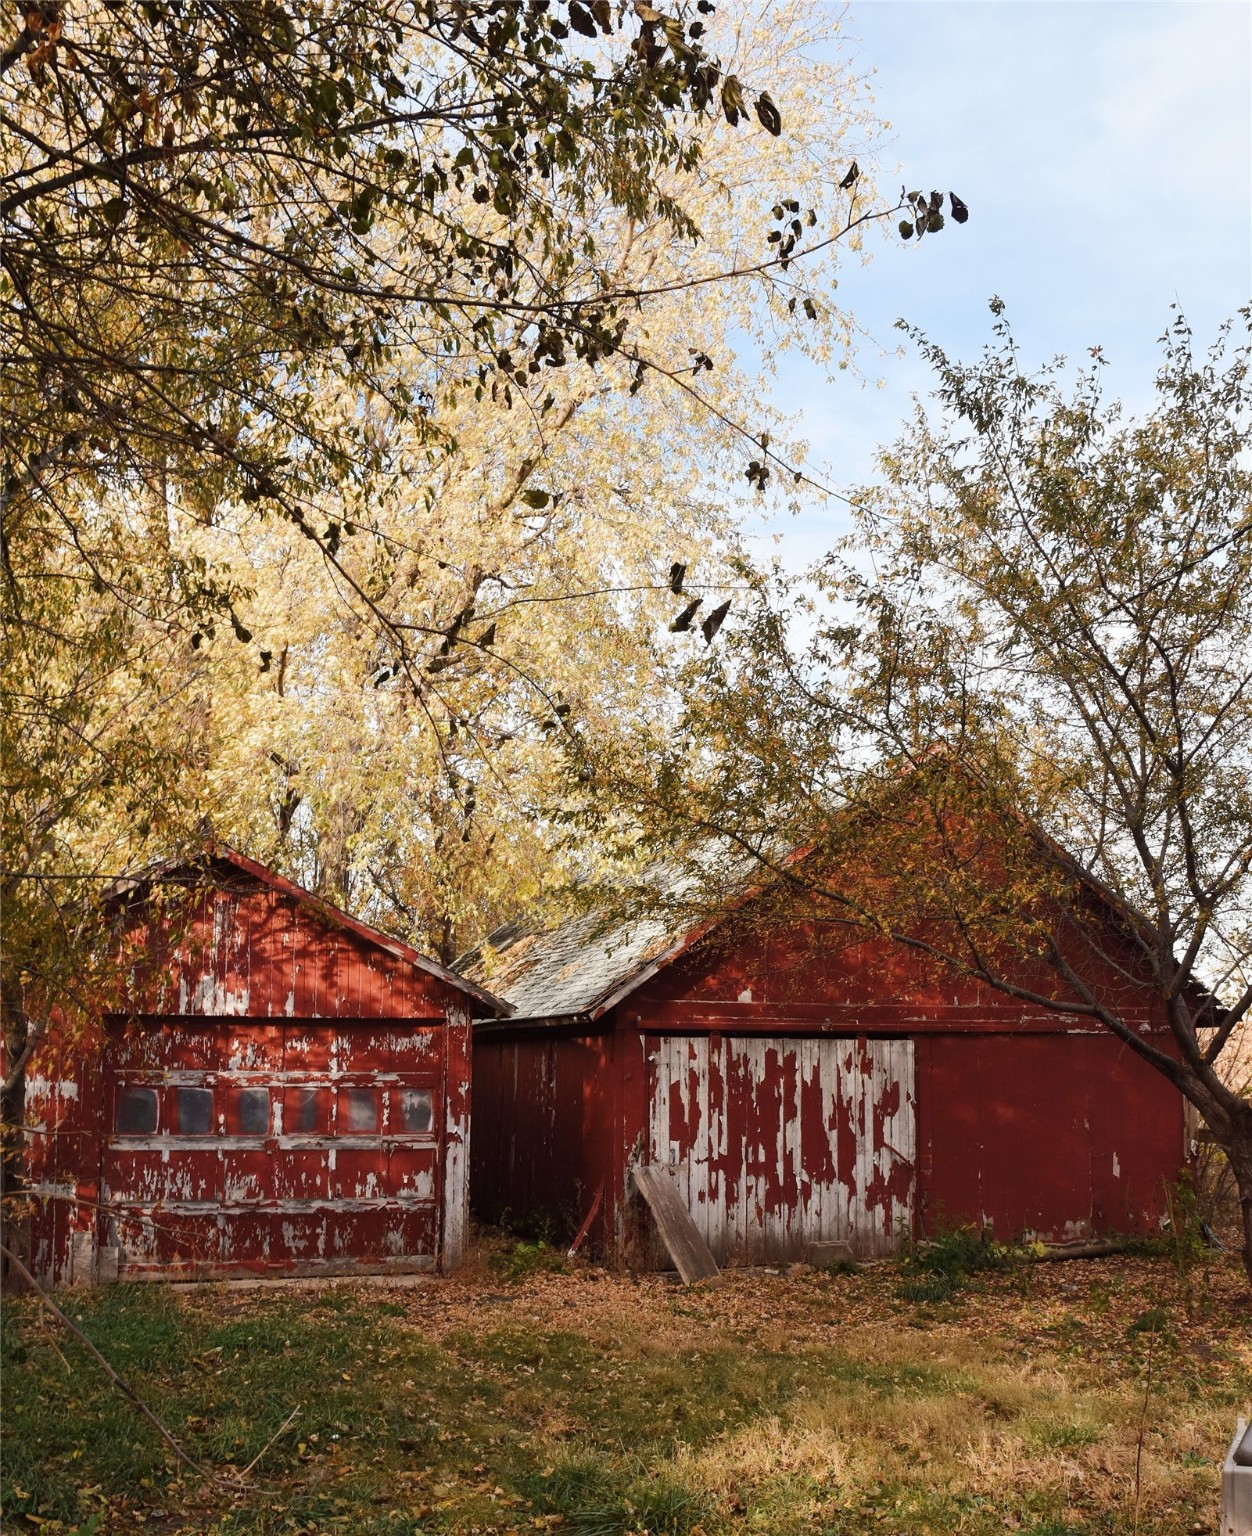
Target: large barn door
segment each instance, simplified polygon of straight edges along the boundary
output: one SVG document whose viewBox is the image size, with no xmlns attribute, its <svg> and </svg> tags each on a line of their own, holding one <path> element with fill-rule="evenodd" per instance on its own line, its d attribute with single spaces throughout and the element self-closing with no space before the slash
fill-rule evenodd
<svg viewBox="0 0 1252 1536">
<path fill-rule="evenodd" d="M 915 1193 L 914 1057 L 912 1040 L 667 1036 L 649 1038 L 650 1098 L 649 1158 L 671 1167 L 698 1228 L 721 1263 L 803 1259 L 818 1243 L 845 1242 L 861 1257 L 892 1253 L 913 1230 Z"/>
</svg>

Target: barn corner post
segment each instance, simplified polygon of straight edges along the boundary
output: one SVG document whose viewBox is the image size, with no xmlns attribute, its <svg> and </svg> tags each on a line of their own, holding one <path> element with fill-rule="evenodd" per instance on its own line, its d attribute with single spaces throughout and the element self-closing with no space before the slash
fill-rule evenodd
<svg viewBox="0 0 1252 1536">
<path fill-rule="evenodd" d="M 445 1105 L 442 1220 L 439 1264 L 442 1272 L 451 1273 L 460 1267 L 464 1260 L 469 1228 L 469 1192 L 470 1114 L 472 1082 L 471 1010 L 467 1004 L 459 1003 L 449 1008 L 444 1028 L 444 1091 Z"/>
</svg>

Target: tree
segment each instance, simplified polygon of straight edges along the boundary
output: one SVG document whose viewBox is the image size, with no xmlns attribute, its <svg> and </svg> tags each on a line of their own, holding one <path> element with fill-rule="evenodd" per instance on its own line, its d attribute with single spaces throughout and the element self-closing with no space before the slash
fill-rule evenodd
<svg viewBox="0 0 1252 1536">
<path fill-rule="evenodd" d="M 206 520 L 224 498 L 288 518 L 335 565 L 346 524 L 313 522 L 326 492 L 361 490 L 379 472 L 378 414 L 435 444 L 446 440 L 441 413 L 460 391 L 488 389 L 506 398 L 547 371 L 625 353 L 643 370 L 648 359 L 626 339 L 630 314 L 645 295 L 603 259 L 600 233 L 618 219 L 660 222 L 673 240 L 695 240 L 700 230 L 675 195 L 675 181 L 699 168 L 703 130 L 713 113 L 777 137 L 782 119 L 769 94 L 720 69 L 703 44 L 711 1 L 673 17 L 640 1 L 625 20 L 604 0 L 375 3 L 283 7 L 266 0 L 125 6 L 102 2 L 81 8 L 32 4 L 0 57 L 0 227 L 4 228 L 0 315 L 6 357 L 4 519 L 10 544 L 35 520 L 86 538 L 143 487 L 176 497 Z M 804 229 L 796 218 L 753 264 L 783 271 Z M 207 571 L 200 582 L 229 617 L 230 603 Z M 330 389 L 342 408 L 323 408 Z"/>
<path fill-rule="evenodd" d="M 577 724 L 601 738 L 616 737 L 634 714 L 668 708 L 675 651 L 666 626 L 686 604 L 702 598 L 701 618 L 739 590 L 736 519 L 726 497 L 749 455 L 734 424 L 753 420 L 786 460 L 800 458 L 757 381 L 734 358 L 739 333 L 756 329 L 776 353 L 799 346 L 833 363 L 846 360 L 851 321 L 834 303 L 837 244 L 795 269 L 726 277 L 797 215 L 773 200 L 780 185 L 817 216 L 823 237 L 880 204 L 870 172 L 875 126 L 864 92 L 843 60 L 814 61 L 814 22 L 806 6 L 778 7 L 762 27 L 748 8 L 725 6 L 716 19 L 729 71 L 752 59 L 787 108 L 787 132 L 750 138 L 723 119 L 704 124 L 699 169 L 673 179 L 671 190 L 702 230 L 699 242 L 675 241 L 668 220 L 570 211 L 576 246 L 591 234 L 614 289 L 641 293 L 616 358 L 570 359 L 504 391 L 474 382 L 441 406 L 439 448 L 379 407 L 368 418 L 380 459 L 367 491 L 346 484 L 319 499 L 316 527 L 347 527 L 333 565 L 290 523 L 258 520 L 252 505 L 223 497 L 208 528 L 175 507 L 169 517 L 175 547 L 220 572 L 228 565 L 244 589 L 233 609 L 251 644 L 239 648 L 225 623 L 201 647 L 214 661 L 204 688 L 203 798 L 218 831 L 367 917 L 448 959 L 499 919 L 501 907 L 554 882 L 552 812 L 562 790 L 555 740 Z M 390 364 L 397 377 L 426 377 L 426 354 L 397 346 Z M 342 411 L 337 385 L 312 395 L 310 412 Z M 671 590 L 671 565 L 686 565 L 680 600 Z M 652 359 L 641 388 L 632 350 Z M 850 154 L 867 170 L 844 188 Z"/>
<path fill-rule="evenodd" d="M 725 68 L 708 51 L 713 5 L 672 16 L 640 3 L 625 21 L 604 4 L 229 5 L 194 0 L 184 5 L 29 7 L 0 59 L 1 324 L 6 342 L 2 556 L 6 622 L 20 626 L 42 600 L 23 591 L 54 552 L 60 579 L 110 594 L 124 614 L 145 618 L 214 653 L 213 672 L 230 672 L 221 639 L 242 641 L 266 687 L 296 673 L 300 643 L 325 647 L 315 627 L 285 611 L 302 637 L 256 628 L 276 558 L 345 629 L 360 679 L 403 690 L 430 734 L 418 760 L 440 815 L 459 823 L 467 790 L 427 771 L 451 757 L 446 736 L 478 713 L 451 685 L 491 650 L 468 620 L 481 585 L 565 604 L 586 588 L 664 583 L 671 552 L 655 549 L 645 576 L 564 559 L 576 540 L 575 489 L 548 480 L 552 440 L 577 434 L 618 390 L 641 431 L 653 380 L 682 398 L 652 407 L 652 423 L 706 407 L 718 455 L 731 437 L 751 436 L 749 469 L 758 488 L 783 457 L 729 356 L 729 325 L 698 301 L 733 280 L 760 301 L 733 313 L 771 328 L 811 327 L 813 346 L 828 352 L 845 323 L 820 293 L 835 246 L 893 212 L 850 158 L 867 147 L 845 78 L 799 78 L 797 11 L 777 13 L 775 33 L 791 40 L 789 72 L 770 74 L 781 49 L 730 15 Z M 560 679 L 540 676 L 545 647 L 499 654 L 492 685 L 516 716 L 558 719 Z M 614 515 L 634 545 L 683 523 L 668 507 L 645 514 L 639 475 Z M 491 515 L 449 537 L 451 485 L 484 497 Z M 692 495 L 692 472 L 665 482 L 711 528 L 708 490 Z M 789 90 L 787 133 L 769 93 L 740 83 L 752 71 Z M 942 225 L 936 194 L 922 207 L 909 201 L 917 235 Z M 534 590 L 534 551 L 564 576 Z M 277 781 L 293 757 L 274 742 L 263 753 Z M 479 776 L 493 738 L 469 734 Z M 484 465 L 476 480 L 461 471 L 475 452 Z M 231 826 L 256 831 L 236 803 Z"/>
<path fill-rule="evenodd" d="M 811 589 L 765 590 L 751 616 L 690 676 L 683 720 L 651 746 L 653 771 L 642 785 L 587 747 L 576 768 L 635 812 L 629 835 L 663 846 L 713 835 L 751 865 L 771 871 L 781 901 L 818 920 L 865 926 L 958 971 L 1047 1008 L 1096 1020 L 1170 1081 L 1200 1112 L 1231 1165 L 1243 1211 L 1244 1261 L 1252 1282 L 1252 1099 L 1222 1068 L 1252 1008 L 1252 778 L 1252 473 L 1248 465 L 1252 396 L 1247 311 L 1200 357 L 1181 318 L 1167 332 L 1153 408 L 1132 419 L 1101 395 L 1100 359 L 1068 394 L 1059 366 L 1029 376 L 1002 319 L 993 348 L 968 367 L 917 337 L 938 378 L 938 412 L 920 411 L 908 435 L 883 458 L 884 483 L 857 500 L 855 538 L 816 572 Z M 1124 1012 L 1126 989 L 1149 990 L 1169 1032 L 1170 1050 L 1138 1033 Z M 1121 915 L 1110 925 L 1089 922 L 1091 910 Z M 808 846 L 824 852 L 796 862 L 787 855 Z"/>
<path fill-rule="evenodd" d="M 184 843 L 192 805 L 185 767 L 203 661 L 187 650 L 177 628 L 155 622 L 172 610 L 183 616 L 182 594 L 169 589 L 164 562 L 145 572 L 129 549 L 121 552 L 130 609 L 61 560 L 54 542 L 26 540 L 11 556 L 23 599 L 19 617 L 7 611 L 0 654 L 5 701 L 0 716 L 0 908 L 4 930 L 0 983 L 3 1071 L 0 1081 L 0 1213 L 5 1248 L 23 1258 L 22 1223 L 10 1230 L 23 1184 L 26 1068 L 57 1021 L 70 1048 L 83 1049 L 115 980 L 119 956 L 100 917 L 99 897 L 106 880 L 158 851 L 170 853 Z"/>
</svg>

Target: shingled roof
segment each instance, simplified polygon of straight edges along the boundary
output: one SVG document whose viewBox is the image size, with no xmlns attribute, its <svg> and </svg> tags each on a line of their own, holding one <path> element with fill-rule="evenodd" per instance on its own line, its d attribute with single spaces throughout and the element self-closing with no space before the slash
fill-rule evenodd
<svg viewBox="0 0 1252 1536">
<path fill-rule="evenodd" d="M 675 933 L 665 921 L 656 917 L 625 921 L 606 928 L 602 917 L 594 913 L 574 917 L 548 932 L 537 932 L 515 922 L 501 926 L 489 935 L 483 946 L 458 960 L 456 970 L 512 1004 L 514 1018 L 597 1017 L 685 948 L 693 936 L 686 932 Z"/>
<path fill-rule="evenodd" d="M 598 1018 L 721 923 L 728 914 L 759 893 L 765 883 L 745 859 L 729 857 L 724 847 L 711 843 L 701 852 L 689 854 L 685 863 L 663 861 L 652 866 L 641 878 L 639 896 L 648 895 L 638 916 L 608 918 L 603 911 L 580 913 L 548 929 L 525 919 L 500 925 L 481 945 L 455 961 L 454 969 L 508 1002 L 514 1019 Z M 719 898 L 710 903 L 711 881 L 721 887 Z"/>
</svg>

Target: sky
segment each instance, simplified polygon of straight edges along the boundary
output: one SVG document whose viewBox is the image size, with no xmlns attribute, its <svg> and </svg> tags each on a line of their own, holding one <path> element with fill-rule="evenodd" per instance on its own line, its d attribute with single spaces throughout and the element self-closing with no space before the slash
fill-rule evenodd
<svg viewBox="0 0 1252 1536">
<path fill-rule="evenodd" d="M 839 296 L 878 344 L 863 343 L 857 363 L 881 388 L 843 373 L 828 383 L 822 371 L 794 356 L 781 362 L 775 398 L 789 412 L 800 412 L 812 464 L 840 488 L 875 479 L 874 450 L 897 436 L 915 394 L 929 390 L 928 372 L 914 352 L 898 358 L 897 316 L 917 325 L 954 357 L 973 360 L 990 337 L 989 299 L 998 294 L 1028 363 L 1043 363 L 1059 352 L 1079 365 L 1098 344 L 1108 359 L 1105 384 L 1132 409 L 1149 405 L 1160 337 L 1177 302 L 1203 344 L 1252 294 L 1252 2 L 1239 0 L 854 0 L 829 10 L 860 68 L 870 73 L 878 114 L 892 124 L 884 166 L 900 165 L 881 185 L 954 189 L 970 207 L 970 220 L 912 247 L 877 242 L 872 263 L 841 274 Z M 847 527 L 845 513 L 831 504 L 770 518 L 783 564 L 798 570 L 822 553 Z"/>
</svg>

